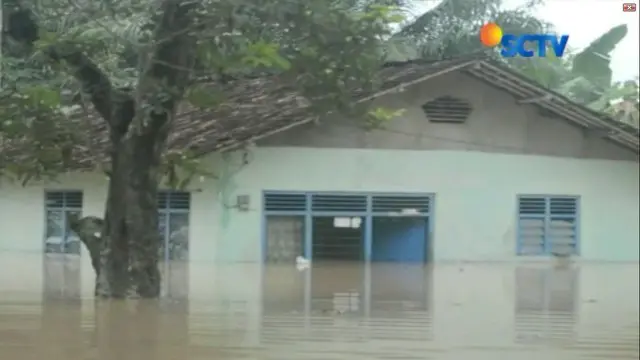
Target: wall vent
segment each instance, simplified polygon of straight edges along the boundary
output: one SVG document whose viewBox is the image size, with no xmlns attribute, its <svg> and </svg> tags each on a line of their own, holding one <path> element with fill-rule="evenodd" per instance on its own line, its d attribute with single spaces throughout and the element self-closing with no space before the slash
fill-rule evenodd
<svg viewBox="0 0 640 360">
<path fill-rule="evenodd" d="M 421 106 L 429 122 L 444 123 L 462 123 L 466 121 L 472 110 L 471 105 L 466 101 L 449 96 L 443 96 L 430 101 Z"/>
</svg>

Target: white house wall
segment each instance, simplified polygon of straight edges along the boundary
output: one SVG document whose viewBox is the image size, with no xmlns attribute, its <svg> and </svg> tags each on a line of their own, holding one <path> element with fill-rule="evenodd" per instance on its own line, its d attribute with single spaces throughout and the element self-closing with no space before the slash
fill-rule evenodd
<svg viewBox="0 0 640 360">
<path fill-rule="evenodd" d="M 638 165 L 633 162 L 558 158 L 552 157 L 456 151 L 429 151 L 355 149 L 263 148 L 254 151 L 247 166 L 240 167 L 239 156 L 229 157 L 226 165 L 217 160 L 214 169 L 223 177 L 220 181 L 195 184 L 192 198 L 190 240 L 190 258 L 194 261 L 258 262 L 261 258 L 261 195 L 263 190 L 427 192 L 436 194 L 434 228 L 434 260 L 507 260 L 515 258 L 516 195 L 524 194 L 580 195 L 580 223 L 581 251 L 583 259 L 629 261 L 638 261 Z M 102 216 L 106 182 L 103 177 L 79 174 L 62 178 L 59 184 L 33 184 L 26 188 L 3 184 L 0 206 L 1 251 L 41 252 L 43 247 L 44 221 L 44 189 L 75 189 L 84 191 L 84 215 Z M 235 195 L 251 195 L 251 211 L 241 212 L 232 208 Z M 236 173 L 226 179 L 225 173 Z"/>
<path fill-rule="evenodd" d="M 0 185 L 0 260 L 4 269 L 12 269 L 12 271 L 0 271 L 0 284 L 6 293 L 16 295 L 32 293 L 34 289 L 41 289 L 43 282 L 43 268 L 42 255 L 44 251 L 44 240 L 46 224 L 45 217 L 45 190 L 83 190 L 83 215 L 103 216 L 106 193 L 106 178 L 95 174 L 68 174 L 60 177 L 58 181 L 45 184 L 39 183 L 32 183 L 25 187 L 3 180 Z M 83 258 L 82 268 L 88 270 L 81 272 L 83 284 L 87 284 L 86 289 L 92 289 L 93 275 L 89 257 L 82 248 Z"/>
<path fill-rule="evenodd" d="M 580 195 L 581 252 L 584 259 L 638 261 L 638 168 L 636 163 L 598 160 L 583 160 L 538 156 L 495 154 L 477 152 L 352 149 L 264 148 L 255 151 L 253 161 L 235 176 L 233 195 L 246 194 L 252 196 L 252 210 L 246 213 L 228 209 L 227 224 L 220 224 L 219 241 L 207 244 L 208 249 L 198 254 L 214 252 L 222 259 L 237 261 L 258 261 L 260 257 L 261 219 L 260 202 L 262 190 L 400 192 L 430 192 L 435 194 L 434 260 L 511 260 L 515 258 L 516 196 L 522 194 Z"/>
</svg>

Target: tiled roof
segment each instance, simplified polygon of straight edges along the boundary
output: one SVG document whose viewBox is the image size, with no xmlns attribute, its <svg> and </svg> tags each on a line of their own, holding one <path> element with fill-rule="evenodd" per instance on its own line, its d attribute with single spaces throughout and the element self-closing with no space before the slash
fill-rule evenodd
<svg viewBox="0 0 640 360">
<path fill-rule="evenodd" d="M 235 82 L 225 93 L 226 102 L 223 106 L 214 110 L 198 110 L 191 108 L 182 112 L 177 120 L 169 142 L 170 146 L 183 148 L 188 147 L 204 153 L 224 149 L 228 149 L 291 127 L 315 120 L 308 108 L 307 102 L 292 89 L 279 84 L 277 78 L 259 78 Z M 382 87 L 374 94 L 359 93 L 354 96 L 359 101 L 365 101 L 382 95 L 401 86 L 422 81 L 437 75 L 442 71 L 451 71 L 475 62 L 470 57 L 427 63 L 404 63 L 403 65 L 391 64 L 381 69 L 379 76 L 382 81 Z"/>
<path fill-rule="evenodd" d="M 185 105 L 179 111 L 169 141 L 169 147 L 175 149 L 191 149 L 199 153 L 228 150 L 270 135 L 314 120 L 309 110 L 307 101 L 292 88 L 281 83 L 276 76 L 233 81 L 224 90 L 224 104 L 213 109 L 204 110 Z M 399 86 L 409 86 L 454 71 L 461 71 L 513 94 L 516 98 L 528 101 L 558 117 L 601 132 L 612 140 L 628 148 L 638 151 L 638 129 L 591 110 L 543 87 L 509 69 L 504 65 L 483 54 L 475 54 L 463 57 L 433 62 L 413 61 L 386 64 L 378 73 L 383 85 L 373 94 L 355 93 L 358 102 L 370 100 L 396 90 Z M 90 144 L 80 145 L 74 152 L 74 158 L 86 165 L 94 161 L 97 154 L 103 154 L 108 145 L 106 125 L 99 118 L 79 119 L 93 135 Z"/>
<path fill-rule="evenodd" d="M 308 112 L 306 102 L 294 90 L 285 88 L 279 85 L 276 78 L 259 78 L 250 80 L 238 81 L 225 91 L 228 102 L 220 109 L 206 111 L 191 109 L 183 111 L 177 121 L 170 139 L 171 146 L 181 148 L 189 147 L 203 153 L 229 149 L 314 120 Z M 416 61 L 389 63 L 382 68 L 379 74 L 382 84 L 379 90 L 373 94 L 356 94 L 357 101 L 364 101 L 382 96 L 401 87 L 412 85 L 454 71 L 461 71 L 510 93 L 518 99 L 530 102 L 548 113 L 566 121 L 570 121 L 600 133 L 618 144 L 639 152 L 639 130 L 634 126 L 620 122 L 610 117 L 592 110 L 547 89 L 521 75 L 483 53 L 479 53 L 463 57 L 432 62 Z"/>
</svg>

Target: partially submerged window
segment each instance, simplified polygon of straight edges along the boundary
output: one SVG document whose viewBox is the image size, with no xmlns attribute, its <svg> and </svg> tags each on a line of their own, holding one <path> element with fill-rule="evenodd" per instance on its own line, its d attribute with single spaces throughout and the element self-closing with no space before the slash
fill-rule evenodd
<svg viewBox="0 0 640 360">
<path fill-rule="evenodd" d="M 293 264 L 296 257 L 305 255 L 305 245 L 304 241 L 305 231 L 305 216 L 308 206 L 308 198 L 305 193 L 287 192 L 266 192 L 263 198 L 263 212 L 265 217 L 266 245 L 264 249 L 266 262 L 271 263 L 286 263 Z M 276 303 L 283 300 L 279 297 L 275 302 L 268 305 L 270 312 L 279 307 Z M 291 305 L 294 307 L 298 305 Z"/>
<path fill-rule="evenodd" d="M 569 196 L 519 196 L 518 201 L 518 255 L 554 255 L 565 256 L 578 254 L 579 242 L 578 234 L 579 206 L 578 198 Z"/>
<path fill-rule="evenodd" d="M 45 194 L 45 213 L 46 221 L 45 240 L 44 253 L 80 254 L 80 238 L 70 229 L 68 219 L 70 215 L 81 215 L 83 204 L 83 195 L 82 191 L 47 191 Z"/>
<path fill-rule="evenodd" d="M 450 96 L 443 96 L 425 103 L 421 106 L 427 118 L 430 122 L 441 123 L 462 123 L 466 121 L 472 110 L 472 106 L 467 101 Z"/>
<path fill-rule="evenodd" d="M 69 216 L 81 216 L 83 204 L 83 191 L 45 191 L 45 219 L 46 225 L 44 237 L 44 250 L 45 256 L 43 266 L 43 297 L 50 299 L 79 299 L 81 291 L 80 278 L 80 256 L 81 242 L 78 236 L 69 227 Z"/>
<path fill-rule="evenodd" d="M 190 192 L 174 191 L 160 191 L 158 194 L 159 228 L 162 240 L 161 245 L 161 258 L 167 260 L 188 260 L 189 228 L 190 198 Z"/>
</svg>

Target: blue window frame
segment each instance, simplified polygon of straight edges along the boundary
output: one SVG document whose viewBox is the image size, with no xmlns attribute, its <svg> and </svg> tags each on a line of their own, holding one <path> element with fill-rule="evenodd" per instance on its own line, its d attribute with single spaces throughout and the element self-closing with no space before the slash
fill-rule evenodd
<svg viewBox="0 0 640 360">
<path fill-rule="evenodd" d="M 262 250 L 265 260 L 272 260 L 269 254 L 275 251 L 273 247 L 289 246 L 297 252 L 300 247 L 306 258 L 312 258 L 312 225 L 313 217 L 359 217 L 364 219 L 364 257 L 367 261 L 371 261 L 371 251 L 373 220 L 374 216 L 395 216 L 408 215 L 416 217 L 427 217 L 429 233 L 433 232 L 433 224 L 434 194 L 428 193 L 417 194 L 413 193 L 357 192 L 338 192 L 274 191 L 264 191 L 262 202 L 263 213 Z M 290 243 L 298 243 L 300 237 L 304 238 L 302 245 L 294 247 Z M 267 239 L 278 237 L 279 241 L 271 241 Z M 430 233 L 425 241 L 431 241 Z M 277 217 L 278 223 L 274 224 Z"/>
<path fill-rule="evenodd" d="M 518 197 L 517 253 L 524 256 L 531 255 L 579 255 L 579 198 L 574 196 L 549 196 L 523 195 Z"/>
<path fill-rule="evenodd" d="M 181 191 L 158 191 L 158 207 L 159 217 L 158 222 L 161 239 L 161 259 L 168 260 L 188 260 L 189 229 L 190 199 L 190 193 Z"/>
<path fill-rule="evenodd" d="M 82 212 L 83 202 L 83 195 L 82 191 L 45 191 L 45 217 L 46 225 L 44 237 L 44 253 L 72 254 L 80 254 L 81 244 L 79 237 L 69 228 L 68 217 L 73 214 L 80 216 Z"/>
</svg>

